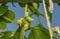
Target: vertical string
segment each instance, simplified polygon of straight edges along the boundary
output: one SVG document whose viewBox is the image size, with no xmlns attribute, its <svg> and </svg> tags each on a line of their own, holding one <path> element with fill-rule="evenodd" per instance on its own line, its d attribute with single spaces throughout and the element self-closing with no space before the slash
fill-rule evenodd
<svg viewBox="0 0 60 39">
<path fill-rule="evenodd" d="M 45 1 L 43 0 L 44 9 L 46 17 L 47 26 L 48 26 L 50 34 L 50 39 L 53 39 L 52 32 L 51 30 L 49 18 L 47 12 L 45 4 Z"/>
</svg>

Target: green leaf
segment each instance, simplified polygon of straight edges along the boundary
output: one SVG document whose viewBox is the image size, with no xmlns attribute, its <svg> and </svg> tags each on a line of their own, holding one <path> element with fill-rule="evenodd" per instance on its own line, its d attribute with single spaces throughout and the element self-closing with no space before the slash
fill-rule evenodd
<svg viewBox="0 0 60 39">
<path fill-rule="evenodd" d="M 0 36 L 1 36 L 0 39 L 14 39 L 14 37 L 12 37 L 16 34 L 15 33 L 14 31 L 6 31 L 4 32 L 0 32 L 1 35 Z"/>
<path fill-rule="evenodd" d="M 16 32 L 10 31 L 4 31 L 6 32 L 1 32 L 0 35 L 1 33 L 4 34 L 5 37 L 13 37 L 15 33 Z"/>
<path fill-rule="evenodd" d="M 50 39 L 50 36 L 48 30 L 43 27 L 42 25 L 38 24 L 38 25 L 32 28 L 30 33 L 28 37 L 28 39 Z"/>
<path fill-rule="evenodd" d="M 5 20 L 0 17 L 0 30 L 3 29 L 1 30 L 6 29 L 6 24 Z"/>
<path fill-rule="evenodd" d="M 6 29 L 6 22 L 2 21 L 0 21 L 0 30 L 5 29 Z"/>
<path fill-rule="evenodd" d="M 16 33 L 12 31 L 8 31 L 4 33 L 6 37 L 13 37 L 15 34 Z"/>
<path fill-rule="evenodd" d="M 38 9 L 35 8 L 32 3 L 27 4 L 29 5 L 29 9 L 30 9 L 32 13 L 38 16 L 41 14 L 39 13 Z"/>
<path fill-rule="evenodd" d="M 39 3 L 32 3 L 33 7 L 37 9 L 39 8 Z"/>
<path fill-rule="evenodd" d="M 0 39 L 23 39 L 24 36 L 24 38 L 25 39 L 27 39 L 24 35 L 24 29 L 20 27 L 16 30 L 18 31 L 10 31 L 0 32 Z"/>
<path fill-rule="evenodd" d="M 45 19 L 45 16 L 39 12 L 37 8 L 35 8 L 33 4 L 29 3 L 28 6 L 29 4 L 29 8 L 31 12 L 37 16 L 43 16 Z"/>
<path fill-rule="evenodd" d="M 0 9 L 0 16 L 1 16 L 7 12 L 8 8 L 8 7 L 4 5 L 5 6 L 1 6 Z"/>
<path fill-rule="evenodd" d="M 15 17 L 15 15 L 13 11 L 9 10 L 6 12 L 7 13 L 3 15 L 3 17 L 9 24 L 9 22 L 13 22 L 13 21 Z"/>
<path fill-rule="evenodd" d="M 17 34 L 16 31 L 6 31 L 4 32 L 0 32 L 0 39 L 20 39 L 20 32 L 19 30 Z M 23 37 L 26 39 L 27 39 L 25 36 Z"/>
<path fill-rule="evenodd" d="M 24 8 L 26 3 L 22 2 L 20 2 L 18 3 L 20 7 Z"/>
</svg>

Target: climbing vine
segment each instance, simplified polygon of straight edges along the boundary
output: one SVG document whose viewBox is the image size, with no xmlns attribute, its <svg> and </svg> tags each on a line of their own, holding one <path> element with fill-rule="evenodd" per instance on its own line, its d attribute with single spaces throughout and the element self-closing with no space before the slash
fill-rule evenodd
<svg viewBox="0 0 60 39">
<path fill-rule="evenodd" d="M 9 2 L 4 3 L 0 3 L 0 30 L 2 30 L 6 29 L 7 23 L 13 23 L 18 25 L 18 29 L 15 31 L 10 31 L 0 32 L 0 39 L 57 39 L 54 35 L 54 33 L 58 35 L 58 37 L 57 35 L 58 39 L 60 39 L 60 34 L 59 27 L 58 26 L 54 27 L 51 27 L 50 23 L 52 22 L 52 15 L 54 8 L 54 4 L 52 0 L 49 0 L 49 1 L 48 5 L 45 0 L 42 0 L 43 5 L 45 14 L 40 13 L 38 9 L 39 9 L 40 5 L 39 7 L 39 3 L 29 3 L 25 2 L 27 3 L 23 2 L 18 2 L 19 6 L 24 9 L 25 12 L 23 13 L 25 13 L 23 19 L 22 17 L 17 20 L 17 22 L 14 21 L 15 15 L 15 13 L 11 10 L 7 9 L 9 8 L 6 4 Z M 31 27 L 30 27 L 32 22 L 36 19 L 34 19 L 31 17 L 34 15 L 39 19 L 37 19 L 39 23 L 40 24 L 35 25 L 37 26 Z M 47 29 L 44 27 L 43 26 L 40 19 L 41 19 L 40 16 L 44 17 L 46 20 L 46 24 L 48 27 L 48 29 Z M 30 30 L 28 37 L 25 36 L 25 32 L 28 31 Z M 15 8 L 15 6 L 12 1 L 12 4 Z"/>
</svg>

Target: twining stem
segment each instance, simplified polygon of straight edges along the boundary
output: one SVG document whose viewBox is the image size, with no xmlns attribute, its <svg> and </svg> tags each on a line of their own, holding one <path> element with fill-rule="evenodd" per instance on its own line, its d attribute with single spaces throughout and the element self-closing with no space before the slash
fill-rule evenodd
<svg viewBox="0 0 60 39">
<path fill-rule="evenodd" d="M 43 0 L 44 9 L 46 17 L 47 25 L 49 29 L 50 35 L 50 39 L 53 39 L 52 33 L 50 25 L 49 16 L 48 18 L 47 10 L 45 5 L 45 1 Z"/>
</svg>

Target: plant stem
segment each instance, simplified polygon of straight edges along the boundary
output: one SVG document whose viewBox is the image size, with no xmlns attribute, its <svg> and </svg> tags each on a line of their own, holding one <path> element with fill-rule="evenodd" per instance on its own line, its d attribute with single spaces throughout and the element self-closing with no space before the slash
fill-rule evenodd
<svg viewBox="0 0 60 39">
<path fill-rule="evenodd" d="M 49 18 L 47 12 L 45 4 L 45 1 L 43 0 L 44 9 L 46 17 L 47 25 L 49 29 L 50 35 L 50 39 L 53 39 L 52 32 L 51 30 Z"/>
<path fill-rule="evenodd" d="M 20 39 L 24 39 L 24 32 L 25 32 L 23 27 L 20 32 Z"/>
<path fill-rule="evenodd" d="M 24 38 L 24 34 L 25 32 L 24 27 L 22 27 L 20 34 L 20 39 L 26 39 Z M 25 9 L 25 17 L 29 16 L 28 15 L 28 6 L 26 2 Z"/>
</svg>

